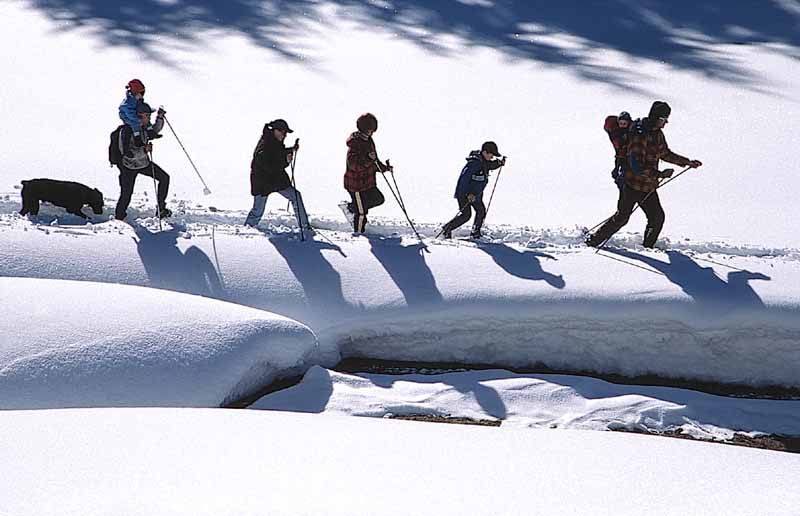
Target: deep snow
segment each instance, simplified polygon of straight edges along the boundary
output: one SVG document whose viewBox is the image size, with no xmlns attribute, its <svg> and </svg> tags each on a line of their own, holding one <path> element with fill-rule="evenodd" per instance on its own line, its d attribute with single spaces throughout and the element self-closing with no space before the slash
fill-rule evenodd
<svg viewBox="0 0 800 516">
<path fill-rule="evenodd" d="M 316 353 L 316 339 L 308 328 L 290 319 L 250 308 L 196 296 L 132 286 L 83 282 L 0 277 L 2 316 L 0 323 L 0 409 L 111 406 L 184 406 L 217 407 L 253 394 L 293 370 L 301 371 L 308 367 L 305 361 Z"/>
<path fill-rule="evenodd" d="M 790 515 L 800 506 L 800 455 L 609 432 L 516 430 L 258 411 L 175 409 L 83 409 L 54 411 L 0 412 L 4 440 L 0 441 L 0 512 L 17 516 L 56 514 L 68 516 L 171 514 L 201 515 L 410 514 L 537 514 L 564 515 L 581 514 Z"/>
</svg>

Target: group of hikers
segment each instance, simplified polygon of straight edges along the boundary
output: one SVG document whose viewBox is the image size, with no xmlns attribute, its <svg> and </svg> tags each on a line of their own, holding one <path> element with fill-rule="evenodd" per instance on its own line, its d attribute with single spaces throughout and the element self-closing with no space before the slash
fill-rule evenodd
<svg viewBox="0 0 800 516">
<path fill-rule="evenodd" d="M 619 190 L 617 209 L 594 233 L 587 234 L 586 244 L 593 247 L 602 246 L 609 238 L 626 224 L 638 204 L 648 218 L 643 243 L 644 247 L 653 247 L 663 226 L 665 216 L 656 190 L 663 179 L 672 177 L 673 169 L 659 170 L 660 160 L 689 168 L 701 167 L 702 162 L 675 154 L 669 149 L 663 131 L 672 110 L 666 102 L 655 101 L 646 117 L 635 120 L 626 112 L 607 117 L 604 125 L 615 151 L 615 160 L 612 176 Z M 166 113 L 164 109 L 153 110 L 144 100 L 145 86 L 139 79 L 133 79 L 126 85 L 126 96 L 118 110 L 123 123 L 112 135 L 110 161 L 118 166 L 121 192 L 115 211 L 117 220 L 125 220 L 137 174 L 153 177 L 157 184 L 157 214 L 159 218 L 171 217 L 171 212 L 166 205 L 170 176 L 152 161 L 152 141 L 160 136 Z M 250 171 L 250 182 L 253 205 L 246 218 L 245 225 L 256 227 L 263 216 L 268 196 L 277 192 L 293 205 L 301 230 L 312 231 L 301 193 L 295 187 L 286 169 L 290 167 L 299 149 L 299 139 L 291 147 L 285 144 L 287 135 L 294 132 L 285 120 L 279 118 L 265 124 L 252 156 Z M 373 137 L 378 128 L 378 120 L 372 113 L 366 113 L 358 117 L 355 130 L 348 138 L 344 187 L 351 199 L 338 204 L 357 234 L 364 234 L 367 224 L 367 216 L 370 210 L 384 203 L 385 199 L 376 182 L 377 173 L 393 173 L 392 165 L 379 159 Z M 483 196 L 491 172 L 504 166 L 506 161 L 495 142 L 487 141 L 477 150 L 470 152 L 458 178 L 454 195 L 458 205 L 458 214 L 443 226 L 439 234 L 443 239 L 450 239 L 455 230 L 470 220 L 474 208 L 475 214 L 470 238 L 479 239 L 486 212 Z M 156 122 L 151 124 L 151 115 L 156 112 Z"/>
</svg>

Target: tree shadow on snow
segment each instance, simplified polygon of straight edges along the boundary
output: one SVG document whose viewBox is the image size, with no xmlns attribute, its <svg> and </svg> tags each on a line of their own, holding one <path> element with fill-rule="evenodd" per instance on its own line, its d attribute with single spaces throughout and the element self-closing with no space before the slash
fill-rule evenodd
<svg viewBox="0 0 800 516">
<path fill-rule="evenodd" d="M 476 247 L 486 253 L 494 260 L 497 265 L 510 274 L 523 279 L 544 281 L 554 288 L 562 289 L 566 286 L 563 276 L 545 272 L 541 266 L 539 258 L 555 260 L 553 256 L 529 250 L 517 250 L 504 244 L 490 243 L 481 243 Z"/>
<path fill-rule="evenodd" d="M 720 311 L 728 311 L 738 308 L 764 308 L 764 303 L 748 282 L 752 280 L 771 281 L 770 277 L 763 274 L 738 269 L 727 274 L 727 281 L 719 277 L 713 268 L 701 266 L 685 254 L 675 251 L 667 251 L 669 263 L 645 255 L 622 249 L 605 249 L 611 253 L 640 261 L 662 273 L 670 281 L 677 285 L 699 305 L 705 310 Z"/>
<path fill-rule="evenodd" d="M 188 0 L 184 1 L 140 0 L 133 5 L 103 0 L 27 0 L 26 4 L 57 23 L 56 31 L 87 30 L 105 46 L 130 48 L 146 58 L 177 66 L 169 57 L 174 48 L 206 47 L 210 30 L 245 37 L 259 47 L 289 59 L 314 65 L 302 44 L 332 22 L 333 14 L 358 24 L 358 31 L 386 30 L 396 38 L 409 41 L 434 54 L 447 56 L 461 51 L 443 42 L 454 36 L 468 46 L 499 51 L 510 60 L 566 67 L 582 78 L 634 90 L 639 77 L 634 66 L 622 69 L 600 66 L 595 61 L 598 51 L 617 51 L 632 59 L 665 62 L 677 69 L 693 71 L 716 80 L 754 87 L 761 81 L 734 57 L 709 44 L 752 45 L 770 44 L 769 51 L 795 58 L 800 57 L 800 13 L 792 1 L 656 0 L 633 2 L 626 0 L 568 0 L 557 2 L 542 0 L 515 1 L 511 0 L 430 2 L 415 0 L 394 0 L 385 3 L 372 0 L 275 0 L 267 2 L 248 0 Z"/>
<path fill-rule="evenodd" d="M 368 239 L 371 246 L 371 252 L 384 268 L 401 291 L 408 306 L 415 306 L 441 303 L 442 297 L 432 273 L 426 262 L 422 251 L 423 244 L 403 246 L 401 237 L 383 237 L 369 234 Z"/>
<path fill-rule="evenodd" d="M 179 232 L 175 229 L 151 233 L 146 227 L 134 226 L 137 251 L 144 266 L 151 286 L 164 289 L 220 299 L 224 299 L 225 294 L 223 285 L 218 272 L 209 258 L 204 252 L 195 246 L 190 247 L 182 253 L 177 244 Z"/>
<path fill-rule="evenodd" d="M 323 256 L 322 251 L 331 251 L 342 252 L 339 246 L 326 242 L 315 241 L 310 239 L 302 242 L 291 236 L 268 234 L 268 240 L 285 260 L 289 268 L 303 288 L 305 296 L 309 305 L 320 310 L 324 313 L 349 311 L 353 307 L 344 299 L 340 274 L 333 267 Z"/>
</svg>

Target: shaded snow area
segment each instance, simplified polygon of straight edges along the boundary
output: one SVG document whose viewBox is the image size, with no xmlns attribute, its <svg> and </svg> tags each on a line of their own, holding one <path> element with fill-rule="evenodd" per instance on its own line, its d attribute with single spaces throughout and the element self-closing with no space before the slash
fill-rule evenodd
<svg viewBox="0 0 800 516">
<path fill-rule="evenodd" d="M 211 515 L 426 514 L 450 515 L 483 514 L 610 515 L 614 514 L 687 515 L 732 514 L 742 515 L 793 514 L 800 505 L 800 455 L 609 432 L 516 430 L 272 412 L 187 409 L 88 409 L 0 413 L 4 439 L 0 443 L 0 464 L 15 466 L 0 486 L 0 512 L 17 516 L 61 515 L 68 516 L 171 514 Z"/>
<path fill-rule="evenodd" d="M 195 296 L 139 287 L 83 282 L 13 278 L 0 278 L 2 314 L 0 326 L 0 409 L 106 406 L 220 406 L 251 394 L 293 369 L 303 370 L 316 347 L 315 337 L 307 327 L 286 318 L 250 308 Z"/>
<path fill-rule="evenodd" d="M 519 240 L 497 238 L 485 243 L 426 239 L 424 247 L 396 222 L 363 238 L 342 231 L 322 230 L 304 243 L 285 225 L 286 215 L 273 216 L 258 229 L 201 221 L 189 213 L 159 233 L 151 218 L 133 226 L 113 220 L 93 225 L 37 225 L 13 215 L 5 215 L 0 230 L 2 275 L 95 281 L 155 287 L 205 296 L 253 307 L 295 319 L 311 328 L 321 344 L 313 361 L 328 368 L 347 357 L 492 365 L 519 368 L 544 365 L 550 369 L 636 376 L 643 375 L 756 386 L 800 387 L 800 262 L 792 256 L 741 255 L 671 249 L 664 251 L 614 247 L 599 253 L 575 243 L 543 239 L 525 245 Z M 315 220 L 323 227 L 327 219 Z"/>
<path fill-rule="evenodd" d="M 731 440 L 736 432 L 751 436 L 777 434 L 782 435 L 800 435 L 800 401 L 781 401 L 728 398 L 675 388 L 617 385 L 591 378 L 548 374 L 516 374 L 500 370 L 471 371 L 424 375 L 344 374 L 314 366 L 308 371 L 300 384 L 265 396 L 253 404 L 250 408 L 376 417 L 413 416 L 417 415 L 501 421 L 503 426 L 589 430 L 626 430 L 652 432 L 676 432 L 702 439 Z"/>
</svg>

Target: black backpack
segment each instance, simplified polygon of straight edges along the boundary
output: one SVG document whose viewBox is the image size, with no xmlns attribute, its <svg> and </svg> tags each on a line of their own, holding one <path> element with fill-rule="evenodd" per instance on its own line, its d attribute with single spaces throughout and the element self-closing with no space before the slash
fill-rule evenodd
<svg viewBox="0 0 800 516">
<path fill-rule="evenodd" d="M 119 147 L 120 131 L 125 127 L 124 123 L 123 125 L 118 126 L 115 130 L 110 133 L 110 142 L 108 150 L 108 157 L 110 166 L 122 164 L 122 159 L 123 157 Z"/>
</svg>

